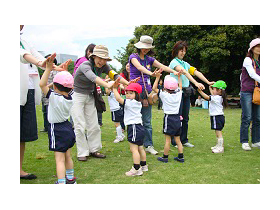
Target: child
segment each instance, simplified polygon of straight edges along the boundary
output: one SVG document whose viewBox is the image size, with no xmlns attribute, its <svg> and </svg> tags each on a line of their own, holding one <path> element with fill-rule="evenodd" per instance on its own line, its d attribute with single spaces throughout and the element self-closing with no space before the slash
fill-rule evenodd
<svg viewBox="0 0 280 210">
<path fill-rule="evenodd" d="M 145 151 L 143 147 L 143 142 L 145 135 L 145 130 L 142 124 L 142 116 L 141 112 L 142 106 L 139 95 L 142 91 L 142 87 L 137 83 L 131 83 L 127 86 L 125 90 L 126 94 L 126 99 L 123 99 L 118 92 L 119 78 L 115 82 L 113 86 L 113 91 L 115 95 L 116 99 L 124 108 L 124 123 L 127 127 L 127 136 L 132 154 L 134 165 L 131 170 L 125 173 L 126 176 L 138 176 L 143 174 L 143 171 L 148 171 L 148 167 L 146 164 L 146 155 Z"/>
<path fill-rule="evenodd" d="M 168 154 L 170 149 L 171 137 L 174 136 L 175 141 L 178 147 L 178 156 L 173 159 L 184 163 L 183 148 L 182 144 L 180 140 L 181 128 L 181 123 L 180 118 L 179 111 L 182 95 L 182 81 L 180 78 L 181 70 L 178 74 L 179 88 L 178 90 L 178 84 L 177 80 L 169 75 L 166 76 L 164 82 L 164 90 L 160 90 L 156 87 L 158 87 L 158 82 L 161 76 L 160 72 L 156 72 L 156 79 L 153 85 L 153 91 L 157 93 L 163 104 L 164 117 L 163 128 L 163 132 L 165 135 L 166 143 L 165 141 L 164 152 L 163 157 L 158 157 L 158 160 L 167 163 L 168 161 Z"/>
<path fill-rule="evenodd" d="M 211 95 L 209 96 L 203 92 L 204 91 L 198 89 L 198 91 L 202 96 L 205 99 L 209 101 L 209 110 L 211 125 L 211 129 L 215 130 L 216 135 L 217 139 L 217 145 L 213 147 L 211 147 L 213 153 L 223 153 L 224 151 L 224 146 L 223 142 L 224 142 L 222 134 L 222 130 L 224 126 L 225 120 L 223 109 L 224 108 L 228 107 L 225 90 L 226 88 L 226 84 L 224 81 L 220 80 L 216 82 L 211 86 L 209 86 L 209 88 Z"/>
<path fill-rule="evenodd" d="M 120 106 L 119 102 L 116 99 L 113 91 L 111 87 L 111 89 L 105 88 L 106 93 L 108 96 L 108 101 L 110 108 L 111 112 L 112 120 L 114 123 L 116 128 L 117 136 L 115 140 L 114 139 L 114 143 L 116 143 L 120 142 L 124 140 L 125 136 L 122 131 L 122 128 L 120 123 L 123 122 L 123 110 Z M 110 80 L 109 84 L 113 84 L 115 82 L 111 81 Z"/>
<path fill-rule="evenodd" d="M 53 86 L 54 90 L 50 89 L 47 84 L 48 78 L 52 69 L 54 59 L 56 55 L 55 53 L 47 58 L 46 63 L 46 69 L 41 79 L 40 84 L 42 91 L 46 96 L 49 100 L 48 113 L 48 120 L 50 124 L 48 128 L 49 146 L 49 151 L 54 151 L 56 163 L 57 178 L 58 178 L 57 184 L 76 184 L 76 179 L 74 175 L 73 163 L 71 155 L 71 149 L 75 143 L 75 135 L 73 130 L 72 125 L 68 120 L 70 116 L 70 110 L 72 106 L 72 91 L 74 80 L 72 76 L 69 72 L 65 71 L 60 72 L 54 77 L 53 82 Z"/>
</svg>

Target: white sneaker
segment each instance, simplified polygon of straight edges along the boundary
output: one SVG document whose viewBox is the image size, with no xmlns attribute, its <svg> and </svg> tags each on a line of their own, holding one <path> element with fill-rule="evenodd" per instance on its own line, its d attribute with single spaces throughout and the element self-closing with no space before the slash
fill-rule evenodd
<svg viewBox="0 0 280 210">
<path fill-rule="evenodd" d="M 158 153 L 154 148 L 153 146 L 147 146 L 149 147 L 145 148 L 145 151 L 150 153 L 154 155 L 158 154 Z"/>
<path fill-rule="evenodd" d="M 119 136 L 118 135 L 114 141 L 114 143 L 118 143 L 124 140 L 123 139 L 123 138 Z"/>
<path fill-rule="evenodd" d="M 248 143 L 242 143 L 242 149 L 246 151 L 251 151 L 251 148 Z"/>
<path fill-rule="evenodd" d="M 194 147 L 194 145 L 188 142 L 184 144 L 183 145 L 183 146 L 190 147 Z"/>
<path fill-rule="evenodd" d="M 137 170 L 132 166 L 131 170 L 125 173 L 126 176 L 139 176 L 143 175 L 143 171 L 142 171 L 141 167 Z"/>
<path fill-rule="evenodd" d="M 260 142 L 256 143 L 255 143 L 251 145 L 251 147 L 255 147 L 260 148 Z"/>
<path fill-rule="evenodd" d="M 212 150 L 212 153 L 224 153 L 224 147 L 218 147 L 218 146 Z"/>
<path fill-rule="evenodd" d="M 147 170 L 148 172 L 148 165 L 144 165 L 146 166 L 141 166 L 142 171 L 146 172 Z"/>
<path fill-rule="evenodd" d="M 218 146 L 218 144 L 213 147 L 211 147 L 211 150 L 216 149 Z"/>
</svg>

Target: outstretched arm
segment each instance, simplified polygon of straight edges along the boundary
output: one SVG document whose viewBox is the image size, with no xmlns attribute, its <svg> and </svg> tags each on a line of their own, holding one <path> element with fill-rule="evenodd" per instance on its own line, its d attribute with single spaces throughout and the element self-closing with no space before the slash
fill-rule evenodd
<svg viewBox="0 0 280 210">
<path fill-rule="evenodd" d="M 120 95 L 118 92 L 117 87 L 118 89 L 120 78 L 119 78 L 117 79 L 116 79 L 114 84 L 113 85 L 113 89 L 114 95 L 116 99 L 119 103 L 123 105 L 124 104 L 124 100 Z"/>
<path fill-rule="evenodd" d="M 209 101 L 210 99 L 210 97 L 201 90 L 199 89 L 197 89 L 197 90 L 204 99 Z"/>
<path fill-rule="evenodd" d="M 197 70 L 195 71 L 194 72 L 195 77 L 196 76 L 201 80 L 208 84 L 209 86 L 214 84 L 216 82 L 212 81 L 213 82 L 208 81 L 208 80 L 202 73 Z"/>
<path fill-rule="evenodd" d="M 46 94 L 47 96 L 48 90 L 49 92 L 49 87 L 47 83 L 48 82 L 48 78 L 52 69 L 53 65 L 53 62 L 56 55 L 56 53 L 53 54 L 46 59 L 46 69 L 43 74 L 39 84 L 41 89 L 45 96 Z"/>
<path fill-rule="evenodd" d="M 161 71 L 161 69 L 157 71 L 155 71 L 156 80 L 154 82 L 152 89 L 155 93 L 158 93 L 159 89 L 158 91 L 158 83 L 161 76 L 162 69 Z"/>
</svg>

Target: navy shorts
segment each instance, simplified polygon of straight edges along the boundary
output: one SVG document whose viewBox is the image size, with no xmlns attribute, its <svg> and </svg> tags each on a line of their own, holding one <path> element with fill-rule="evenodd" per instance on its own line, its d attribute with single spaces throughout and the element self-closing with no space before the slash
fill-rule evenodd
<svg viewBox="0 0 280 210">
<path fill-rule="evenodd" d="M 72 125 L 67 119 L 67 121 L 60 123 L 50 123 L 49 126 L 48 130 L 49 144 L 49 149 L 50 151 L 65 152 L 70 148 L 74 146 L 75 142 L 75 134 L 72 127 Z"/>
<path fill-rule="evenodd" d="M 123 122 L 124 114 L 124 113 L 123 109 L 120 109 L 116 111 L 112 111 L 111 113 L 112 121 L 115 122 Z"/>
<path fill-rule="evenodd" d="M 225 123 L 225 119 L 224 115 L 218 115 L 216 116 L 210 116 L 211 125 L 211 129 L 214 130 L 216 130 L 221 131 L 223 128 Z"/>
<path fill-rule="evenodd" d="M 145 137 L 145 130 L 143 126 L 144 125 L 138 124 L 131 124 L 133 125 L 128 125 L 127 128 L 127 138 L 129 142 L 135 144 L 139 146 L 141 146 L 143 145 L 143 141 Z"/>
<path fill-rule="evenodd" d="M 163 133 L 167 135 L 174 136 L 180 136 L 181 134 L 181 126 L 180 115 L 178 114 L 170 115 L 166 114 L 164 115 L 163 124 Z"/>
</svg>

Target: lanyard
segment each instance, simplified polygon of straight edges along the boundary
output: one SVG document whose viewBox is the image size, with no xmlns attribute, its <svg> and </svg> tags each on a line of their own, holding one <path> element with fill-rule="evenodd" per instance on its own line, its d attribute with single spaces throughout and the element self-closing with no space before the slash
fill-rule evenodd
<svg viewBox="0 0 280 210">
<path fill-rule="evenodd" d="M 254 60 L 255 62 L 258 66 L 260 69 L 260 66 L 257 60 L 255 58 Z"/>
<path fill-rule="evenodd" d="M 139 55 L 140 64 L 146 68 L 147 68 L 147 63 L 146 54 L 144 57 L 144 62 L 143 64 L 141 59 Z"/>
<path fill-rule="evenodd" d="M 20 46 L 24 49 L 25 49 L 21 41 L 20 42 Z"/>
</svg>

